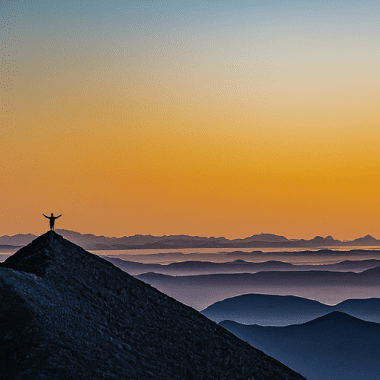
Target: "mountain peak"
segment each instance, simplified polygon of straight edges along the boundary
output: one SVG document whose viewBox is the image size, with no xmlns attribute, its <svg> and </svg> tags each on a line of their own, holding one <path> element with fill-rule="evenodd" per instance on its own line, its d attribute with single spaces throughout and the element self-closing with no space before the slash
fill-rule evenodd
<svg viewBox="0 0 380 380">
<path fill-rule="evenodd" d="M 109 262 L 78 247 L 53 231 L 49 231 L 21 249 L 0 265 L 0 317 L 1 323 L 0 346 L 0 378 L 18 378 L 91 379 L 117 378 L 142 379 L 221 379 L 254 378 L 299 380 L 303 377 L 237 338 L 196 311 L 178 302 L 139 280 L 118 269 Z"/>
<path fill-rule="evenodd" d="M 36 274 L 38 276 L 44 276 L 49 267 L 55 268 L 58 264 L 62 269 L 71 266 L 77 261 L 99 259 L 97 256 L 91 254 L 80 247 L 63 238 L 62 236 L 53 231 L 49 231 L 35 239 L 29 244 L 18 251 L 7 259 L 2 265 L 4 267 L 19 271 Z M 65 265 L 62 267 L 63 262 Z"/>
<path fill-rule="evenodd" d="M 338 311 L 334 311 L 332 312 L 305 323 L 304 325 L 311 325 L 333 323 L 334 325 L 337 323 L 351 323 L 349 324 L 356 323 L 369 323 L 357 318 L 352 316 L 344 312 Z"/>
<path fill-rule="evenodd" d="M 355 239 L 354 242 L 359 243 L 376 243 L 377 241 L 377 239 L 370 235 L 366 235 L 366 236 L 359 238 Z"/>
</svg>

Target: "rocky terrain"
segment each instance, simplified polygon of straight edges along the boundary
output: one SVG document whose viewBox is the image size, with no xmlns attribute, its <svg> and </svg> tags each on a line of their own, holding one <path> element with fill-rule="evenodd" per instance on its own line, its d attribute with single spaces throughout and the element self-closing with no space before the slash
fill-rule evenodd
<svg viewBox="0 0 380 380">
<path fill-rule="evenodd" d="M 7 379 L 159 379 L 216 379 L 295 380 L 304 378 L 274 359 L 247 344 L 196 311 L 178 302 L 117 268 L 109 262 L 87 252 L 50 230 L 0 264 L 0 379 Z"/>
</svg>

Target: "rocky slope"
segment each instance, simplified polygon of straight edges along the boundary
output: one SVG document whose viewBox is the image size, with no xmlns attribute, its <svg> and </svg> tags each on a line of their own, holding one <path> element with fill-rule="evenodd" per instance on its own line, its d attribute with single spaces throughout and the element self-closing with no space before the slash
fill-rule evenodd
<svg viewBox="0 0 380 380">
<path fill-rule="evenodd" d="M 0 264 L 0 379 L 220 379 L 273 379 L 294 380 L 304 378 L 280 363 L 244 342 L 191 308 L 187 307 L 118 269 L 109 262 L 87 252 L 50 230 Z"/>
</svg>

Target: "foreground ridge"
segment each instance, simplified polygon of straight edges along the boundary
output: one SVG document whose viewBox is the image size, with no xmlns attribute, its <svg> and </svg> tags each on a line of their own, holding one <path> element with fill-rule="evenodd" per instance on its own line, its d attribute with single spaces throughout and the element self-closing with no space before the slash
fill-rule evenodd
<svg viewBox="0 0 380 380">
<path fill-rule="evenodd" d="M 9 379 L 198 379 L 242 379 L 295 380 L 304 378 L 272 358 L 237 338 L 196 311 L 180 303 L 118 269 L 112 264 L 64 239 L 53 231 L 49 231 L 21 249 L 0 265 L 0 378 Z"/>
</svg>

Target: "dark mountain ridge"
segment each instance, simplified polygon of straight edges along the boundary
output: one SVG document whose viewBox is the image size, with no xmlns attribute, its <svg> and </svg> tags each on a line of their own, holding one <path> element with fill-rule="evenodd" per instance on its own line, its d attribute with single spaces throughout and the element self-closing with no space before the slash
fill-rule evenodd
<svg viewBox="0 0 380 380">
<path fill-rule="evenodd" d="M 303 377 L 252 347 L 194 310 L 181 304 L 122 271 L 109 262 L 87 252 L 50 230 L 0 264 L 0 379 L 7 379 L 210 379 L 242 379 L 295 380 Z"/>
</svg>

